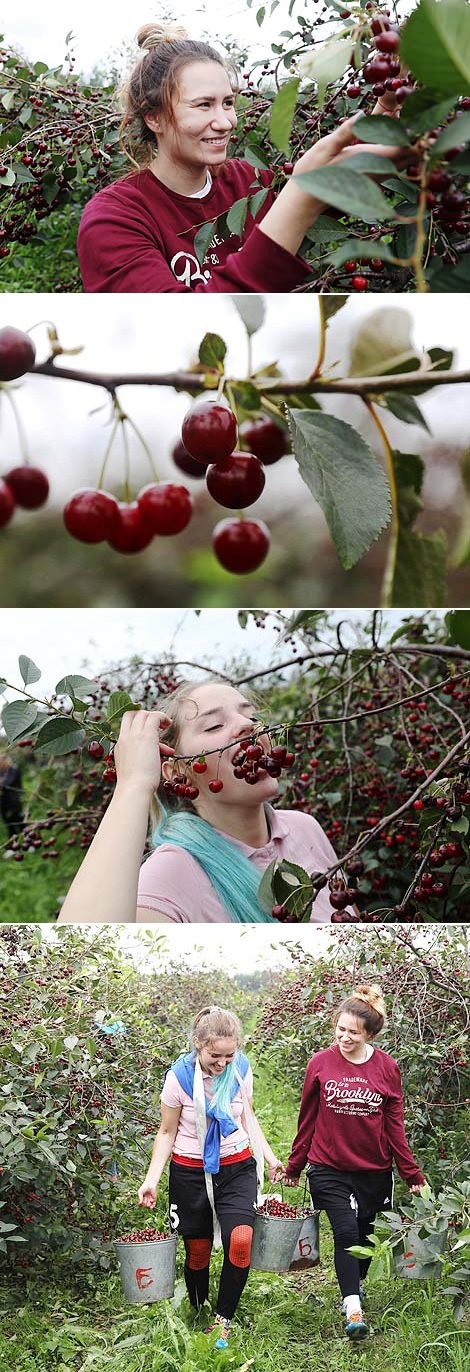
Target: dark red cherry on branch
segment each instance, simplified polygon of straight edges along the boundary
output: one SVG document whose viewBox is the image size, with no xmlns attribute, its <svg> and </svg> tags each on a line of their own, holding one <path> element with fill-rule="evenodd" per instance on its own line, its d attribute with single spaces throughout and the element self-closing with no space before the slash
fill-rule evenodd
<svg viewBox="0 0 470 1372">
<path fill-rule="evenodd" d="M 84 488 L 74 493 L 66 505 L 63 516 L 67 531 L 75 538 L 86 543 L 96 543 L 107 540 L 119 522 L 119 508 L 117 500 L 109 493 L 92 488 Z"/>
<path fill-rule="evenodd" d="M 208 783 L 208 788 L 213 794 L 217 794 L 221 792 L 223 788 L 223 784 L 222 780 L 218 779 L 214 779 Z"/>
<path fill-rule="evenodd" d="M 273 420 L 266 416 L 256 420 L 245 422 L 240 429 L 240 433 L 251 452 L 257 456 L 265 465 L 271 465 L 277 462 L 283 456 L 290 452 L 290 446 L 288 434 L 281 429 Z"/>
<path fill-rule="evenodd" d="M 152 531 L 144 524 L 138 501 L 126 503 L 119 503 L 118 508 L 118 521 L 108 536 L 107 541 L 114 550 L 123 553 L 135 553 L 143 550 L 151 542 L 153 535 Z"/>
<path fill-rule="evenodd" d="M 0 381 L 10 381 L 24 375 L 34 364 L 36 354 L 35 345 L 27 334 L 13 327 L 8 326 L 0 330 Z"/>
<path fill-rule="evenodd" d="M 8 523 L 12 516 L 15 508 L 15 498 L 9 486 L 4 480 L 0 480 L 0 528 Z"/>
<path fill-rule="evenodd" d="M 223 460 L 208 467 L 206 473 L 206 485 L 211 496 L 221 505 L 230 509 L 239 509 L 250 505 L 256 501 L 263 491 L 266 479 L 263 465 L 259 458 L 252 454 L 235 451 Z"/>
<path fill-rule="evenodd" d="M 262 521 L 227 519 L 218 523 L 213 532 L 213 546 L 216 557 L 225 569 L 235 574 L 246 574 L 257 570 L 264 561 L 270 546 L 269 530 Z"/>
<path fill-rule="evenodd" d="M 211 400 L 194 405 L 185 416 L 182 427 L 182 440 L 191 456 L 205 465 L 222 460 L 233 452 L 236 444 L 238 431 L 236 418 L 232 410 L 221 402 Z"/>
<path fill-rule="evenodd" d="M 25 464 L 14 468 L 5 474 L 5 480 L 14 494 L 17 505 L 27 509 L 35 509 L 40 507 L 46 502 L 49 492 L 49 482 L 45 473 L 39 468 Z"/>
<path fill-rule="evenodd" d="M 392 30 L 388 30 L 379 34 L 375 40 L 375 46 L 382 54 L 393 54 L 398 50 L 400 43 L 400 35 Z"/>
<path fill-rule="evenodd" d="M 192 497 L 186 487 L 168 482 L 159 484 L 150 484 L 141 490 L 137 499 L 142 524 L 153 535 L 163 536 L 174 535 L 182 531 L 188 524 L 192 515 L 193 505 Z"/>
<path fill-rule="evenodd" d="M 210 462 L 204 463 L 193 458 L 186 448 L 183 442 L 180 439 L 173 447 L 171 454 L 174 464 L 186 475 L 198 479 L 203 477 Z"/>
<path fill-rule="evenodd" d="M 91 740 L 87 747 L 87 751 L 90 757 L 95 760 L 100 760 L 104 755 L 104 748 L 102 744 L 97 740 Z"/>
</svg>

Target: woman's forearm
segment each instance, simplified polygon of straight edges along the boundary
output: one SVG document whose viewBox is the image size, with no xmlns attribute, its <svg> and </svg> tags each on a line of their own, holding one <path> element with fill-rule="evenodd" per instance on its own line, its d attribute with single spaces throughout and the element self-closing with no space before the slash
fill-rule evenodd
<svg viewBox="0 0 470 1372">
<path fill-rule="evenodd" d="M 294 255 L 296 255 L 309 229 L 323 211 L 324 207 L 323 203 L 301 189 L 296 183 L 296 178 L 294 174 L 288 183 L 282 188 L 273 204 L 259 225 L 259 230 L 278 245 Z"/>
<path fill-rule="evenodd" d="M 147 1173 L 146 1180 L 150 1185 L 158 1186 L 161 1176 L 168 1161 L 171 1155 L 173 1146 L 177 1130 L 169 1132 L 160 1129 L 157 1134 L 154 1141 L 151 1158 Z"/>
<path fill-rule="evenodd" d="M 75 922 L 98 923 L 136 922 L 138 877 L 147 835 L 150 799 L 148 791 L 139 783 L 122 783 L 118 781 L 113 797 L 83 862 L 71 886 L 58 919 L 59 923 Z"/>
</svg>

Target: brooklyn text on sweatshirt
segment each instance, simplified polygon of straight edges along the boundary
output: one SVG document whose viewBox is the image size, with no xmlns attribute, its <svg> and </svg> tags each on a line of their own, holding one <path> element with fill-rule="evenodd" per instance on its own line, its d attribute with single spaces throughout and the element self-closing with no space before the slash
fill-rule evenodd
<svg viewBox="0 0 470 1372">
<path fill-rule="evenodd" d="M 200 864 L 192 855 L 167 842 L 156 849 L 141 867 L 138 888 L 138 907 L 146 912 L 137 915 L 137 922 L 151 923 L 151 910 L 162 914 L 174 922 L 232 922 L 208 876 Z M 239 840 L 231 839 L 234 846 L 234 881 L 236 881 L 236 850 L 241 850 L 262 873 L 274 859 L 287 859 L 300 865 L 309 873 L 325 870 L 336 861 L 335 851 L 315 817 L 296 811 L 276 810 L 269 808 L 270 833 L 268 843 L 261 848 L 253 848 Z M 325 923 L 331 920 L 332 909 L 326 888 L 320 891 L 312 906 L 311 922 Z"/>
<path fill-rule="evenodd" d="M 423 1184 L 425 1180 L 411 1152 L 405 1136 L 403 1105 L 400 1071 L 395 1060 L 379 1048 L 375 1048 L 369 1060 L 363 1063 L 348 1062 L 342 1055 L 339 1046 L 335 1045 L 314 1055 L 307 1067 L 299 1115 L 297 1133 L 287 1165 L 287 1176 L 299 1176 L 307 1162 L 322 1164 L 341 1171 L 359 1171 L 363 1169 L 389 1169 L 394 1158 L 401 1177 L 410 1185 Z"/>
<path fill-rule="evenodd" d="M 208 194 L 199 199 L 169 190 L 148 168 L 130 175 L 98 192 L 85 207 L 78 234 L 78 254 L 85 292 L 134 293 L 183 292 L 288 292 L 311 278 L 310 269 L 302 259 L 290 253 L 263 234 L 258 226 L 275 198 L 270 188 L 273 177 L 272 170 L 256 172 L 248 162 L 234 159 L 227 162 L 213 180 Z M 194 240 L 199 229 L 228 211 L 236 202 L 267 189 L 266 199 L 254 218 L 248 213 L 241 239 L 234 233 L 226 241 L 215 231 L 201 266 L 194 250 Z"/>
</svg>

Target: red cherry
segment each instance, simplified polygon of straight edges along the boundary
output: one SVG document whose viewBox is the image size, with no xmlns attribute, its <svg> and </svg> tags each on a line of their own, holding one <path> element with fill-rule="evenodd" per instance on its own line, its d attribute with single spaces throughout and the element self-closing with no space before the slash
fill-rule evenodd
<svg viewBox="0 0 470 1372">
<path fill-rule="evenodd" d="M 203 477 L 208 464 L 195 460 L 187 450 L 183 442 L 180 439 L 173 447 L 171 455 L 175 464 L 184 474 L 197 479 Z"/>
<path fill-rule="evenodd" d="M 290 451 L 289 435 L 284 431 L 271 419 L 266 416 L 256 420 L 245 422 L 242 426 L 240 432 L 249 449 L 265 466 L 274 464 Z"/>
<path fill-rule="evenodd" d="M 117 500 L 111 494 L 92 488 L 83 488 L 75 493 L 65 506 L 63 516 L 65 525 L 69 533 L 77 539 L 86 543 L 96 543 L 106 540 L 113 529 L 117 527 L 119 522 L 119 508 Z"/>
<path fill-rule="evenodd" d="M 208 783 L 208 789 L 214 794 L 220 793 L 223 788 L 223 781 L 219 779 L 214 779 Z"/>
<path fill-rule="evenodd" d="M 12 516 L 15 508 L 15 498 L 9 486 L 4 480 L 0 480 L 0 528 L 8 523 Z"/>
<path fill-rule="evenodd" d="M 221 461 L 208 467 L 206 474 L 206 483 L 208 491 L 219 504 L 230 509 L 239 509 L 254 503 L 263 491 L 265 483 L 265 474 L 263 465 L 255 455 L 239 452 L 235 452 Z"/>
<path fill-rule="evenodd" d="M 150 484 L 140 491 L 137 499 L 142 525 L 153 535 L 165 536 L 174 535 L 180 532 L 186 527 L 190 520 L 193 508 L 192 498 L 186 487 L 168 482 L 160 484 Z"/>
<path fill-rule="evenodd" d="M 258 569 L 266 557 L 270 544 L 270 538 L 267 526 L 262 521 L 226 519 L 218 523 L 213 532 L 213 545 L 216 556 L 225 569 L 236 574 L 250 573 Z"/>
<path fill-rule="evenodd" d="M 106 539 L 113 549 L 122 553 L 133 553 L 141 551 L 151 542 L 153 535 L 151 530 L 144 524 L 138 502 L 120 503 L 118 507 L 118 522 Z"/>
<path fill-rule="evenodd" d="M 357 98 L 361 93 L 361 86 L 355 83 L 351 83 L 351 84 L 347 86 L 346 91 L 347 95 L 351 98 Z"/>
<path fill-rule="evenodd" d="M 207 764 L 204 760 L 200 759 L 192 764 L 192 768 L 193 772 L 199 775 L 205 773 L 207 770 Z"/>
<path fill-rule="evenodd" d="M 356 275 L 352 277 L 351 286 L 355 291 L 362 292 L 367 289 L 368 283 L 367 279 L 362 275 Z"/>
<path fill-rule="evenodd" d="M 97 740 L 92 740 L 87 747 L 87 751 L 90 757 L 96 760 L 100 760 L 104 755 L 104 748 L 102 744 Z"/>
<path fill-rule="evenodd" d="M 376 49 L 385 54 L 390 54 L 395 52 L 399 49 L 400 39 L 399 34 L 391 30 L 380 33 L 376 38 L 375 45 Z"/>
<path fill-rule="evenodd" d="M 182 440 L 191 456 L 205 465 L 209 462 L 216 462 L 230 455 L 235 447 L 237 436 L 237 422 L 233 411 L 226 405 L 212 400 L 194 405 L 185 416 L 182 427 Z"/>
<path fill-rule="evenodd" d="M 27 509 L 36 509 L 43 505 L 47 499 L 49 492 L 49 482 L 45 473 L 39 468 L 25 464 L 14 468 L 5 474 L 5 480 L 12 490 L 18 505 Z"/>
<path fill-rule="evenodd" d="M 13 327 L 8 326 L 0 330 L 0 381 L 10 381 L 23 375 L 33 367 L 36 354 L 35 345 L 27 334 Z"/>
<path fill-rule="evenodd" d="M 110 766 L 105 769 L 103 773 L 103 779 L 108 782 L 113 783 L 116 781 L 116 770 L 114 766 Z"/>
</svg>

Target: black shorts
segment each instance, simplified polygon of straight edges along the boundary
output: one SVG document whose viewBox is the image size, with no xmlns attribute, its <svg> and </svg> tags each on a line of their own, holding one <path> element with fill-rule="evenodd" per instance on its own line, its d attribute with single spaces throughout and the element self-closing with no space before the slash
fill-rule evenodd
<svg viewBox="0 0 470 1372">
<path fill-rule="evenodd" d="M 173 1231 L 186 1238 L 213 1237 L 213 1216 L 207 1193 L 203 1169 L 189 1167 L 171 1160 L 169 1171 L 169 1206 L 170 1224 Z M 223 1231 L 232 1229 L 236 1225 L 254 1226 L 255 1210 L 257 1198 L 257 1175 L 255 1158 L 248 1158 L 243 1161 L 225 1164 L 212 1178 L 213 1183 L 215 1210 Z"/>
<path fill-rule="evenodd" d="M 394 1180 L 392 1170 L 367 1170 L 344 1172 L 319 1164 L 309 1163 L 307 1171 L 312 1201 L 316 1209 L 324 1210 L 331 1204 L 336 1205 L 340 1204 L 351 1205 L 351 1196 L 356 1200 L 358 1217 L 374 1216 L 378 1211 L 392 1208 Z"/>
</svg>

